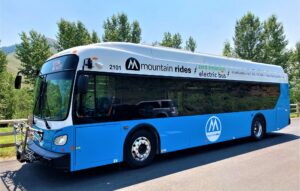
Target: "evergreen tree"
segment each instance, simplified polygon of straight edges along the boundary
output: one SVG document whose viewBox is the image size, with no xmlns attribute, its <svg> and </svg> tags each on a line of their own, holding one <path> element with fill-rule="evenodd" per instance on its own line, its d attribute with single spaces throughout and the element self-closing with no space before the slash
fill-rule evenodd
<svg viewBox="0 0 300 191">
<path fill-rule="evenodd" d="M 263 58 L 262 62 L 266 63 L 271 64 L 279 65 L 285 68 L 287 68 L 287 64 L 289 57 L 286 50 L 286 45 L 287 47 L 288 42 L 286 39 L 284 32 L 283 25 L 277 21 L 277 16 L 273 15 L 267 19 L 268 20 L 264 22 L 263 27 L 263 45 L 262 50 L 263 54 Z"/>
<path fill-rule="evenodd" d="M 141 40 L 141 29 L 139 25 L 138 21 L 134 21 L 132 24 L 131 38 L 131 42 L 135 43 L 139 43 Z"/>
<path fill-rule="evenodd" d="M 233 51 L 229 41 L 225 41 L 223 51 L 223 56 L 229 57 L 233 57 Z"/>
<path fill-rule="evenodd" d="M 12 119 L 14 112 L 14 102 L 13 83 L 13 76 L 9 73 L 5 71 L 2 71 L 0 74 L 1 79 L 0 82 L 0 119 Z"/>
<path fill-rule="evenodd" d="M 36 76 L 36 72 L 41 69 L 42 64 L 46 61 L 46 59 L 50 57 L 52 54 L 46 38 L 45 36 L 40 34 L 35 31 L 31 30 L 28 35 L 24 32 L 23 31 L 20 35 L 21 39 L 22 42 L 18 45 L 16 47 L 16 54 L 17 58 L 21 61 L 21 66 L 20 70 L 25 77 L 25 83 L 31 84 L 33 85 L 35 81 Z"/>
<path fill-rule="evenodd" d="M 186 42 L 186 44 L 185 49 L 190 51 L 194 52 L 197 46 L 197 44 L 195 40 L 190 36 Z"/>
<path fill-rule="evenodd" d="M 139 43 L 141 40 L 141 29 L 139 25 L 138 21 L 134 21 L 131 25 L 126 14 L 122 13 L 119 14 L 115 15 L 114 14 L 111 18 L 107 18 L 103 25 L 104 30 L 103 41 L 109 41 L 128 42 Z"/>
<path fill-rule="evenodd" d="M 91 35 L 91 39 L 92 43 L 100 43 L 101 42 L 100 39 L 95 31 L 93 31 Z"/>
<path fill-rule="evenodd" d="M 175 33 L 173 36 L 172 40 L 173 44 L 172 48 L 173 47 L 174 48 L 181 49 L 182 47 L 181 46 L 182 42 L 182 38 L 180 34 L 179 33 Z"/>
<path fill-rule="evenodd" d="M 77 46 L 89 44 L 99 40 L 99 39 L 96 33 L 94 32 L 90 35 L 88 31 L 83 23 L 79 21 L 75 22 L 72 22 L 62 19 L 57 23 L 58 26 L 57 43 L 56 47 L 59 51 Z"/>
<path fill-rule="evenodd" d="M 6 58 L 6 54 L 0 49 L 0 73 L 4 72 L 6 70 L 7 62 Z"/>
<path fill-rule="evenodd" d="M 173 36 L 170 32 L 165 32 L 164 35 L 162 42 L 159 44 L 162 46 L 174 48 L 181 49 L 182 47 L 181 48 L 182 40 L 181 35 L 179 33 L 175 33 Z"/>
<path fill-rule="evenodd" d="M 299 64 L 300 64 L 300 41 L 296 43 L 296 50 L 295 55 L 296 53 L 296 59 Z"/>
<path fill-rule="evenodd" d="M 13 90 L 14 94 L 13 101 L 13 117 L 11 117 L 15 119 L 18 118 L 28 118 L 32 113 L 34 103 L 33 102 L 33 92 L 31 88 L 29 87 L 23 87 L 23 88 L 15 90 Z"/>
<path fill-rule="evenodd" d="M 296 45 L 295 50 L 291 53 L 293 53 L 291 57 L 290 56 L 291 60 L 289 65 L 291 69 L 290 75 L 290 79 L 299 80 L 297 81 L 300 85 L 300 42 L 297 42 Z"/>
<path fill-rule="evenodd" d="M 164 35 L 162 42 L 159 44 L 162 46 L 169 47 L 173 47 L 173 41 L 172 34 L 169 32 L 165 32 Z"/>
<path fill-rule="evenodd" d="M 297 43 L 296 44 L 296 48 L 290 55 L 290 57 L 288 67 L 289 70 L 288 70 L 290 85 L 290 98 L 292 103 L 300 103 L 300 42 L 299 42 Z"/>
<path fill-rule="evenodd" d="M 84 45 L 92 43 L 91 37 L 88 31 L 85 26 L 81 21 L 77 21 L 76 28 L 75 27 L 76 34 L 75 32 L 76 44 L 73 46 L 77 46 Z"/>
<path fill-rule="evenodd" d="M 223 55 L 226 56 L 231 56 L 249 60 L 259 62 L 278 65 L 282 66 L 287 72 L 289 69 L 289 64 L 290 54 L 286 48 L 288 42 L 286 39 L 282 23 L 277 21 L 277 18 L 274 14 L 261 24 L 258 17 L 254 16 L 252 13 L 248 13 L 236 22 L 235 33 L 233 38 L 234 42 L 234 46 L 232 49 L 229 42 L 224 42 Z"/>
<path fill-rule="evenodd" d="M 235 34 L 233 39 L 234 43 L 234 51 L 239 58 L 260 62 L 262 59 L 262 54 L 261 56 L 262 48 L 262 40 L 263 36 L 262 25 L 258 17 L 256 17 L 251 13 L 249 12 L 239 20 L 236 23 L 235 30 Z"/>
</svg>

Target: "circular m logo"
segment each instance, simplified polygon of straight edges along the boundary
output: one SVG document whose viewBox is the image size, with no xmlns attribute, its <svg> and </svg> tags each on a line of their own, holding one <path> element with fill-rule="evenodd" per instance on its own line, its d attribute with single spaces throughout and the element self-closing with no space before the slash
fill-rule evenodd
<svg viewBox="0 0 300 191">
<path fill-rule="evenodd" d="M 137 59 L 136 59 L 132 57 L 130 58 L 128 58 L 125 63 L 125 66 L 127 70 L 132 70 L 139 71 L 140 69 L 140 64 Z"/>
<path fill-rule="evenodd" d="M 222 128 L 221 122 L 219 118 L 215 116 L 213 116 L 209 118 L 206 124 L 205 130 L 206 136 L 210 142 L 214 142 L 217 141 L 221 134 Z"/>
</svg>

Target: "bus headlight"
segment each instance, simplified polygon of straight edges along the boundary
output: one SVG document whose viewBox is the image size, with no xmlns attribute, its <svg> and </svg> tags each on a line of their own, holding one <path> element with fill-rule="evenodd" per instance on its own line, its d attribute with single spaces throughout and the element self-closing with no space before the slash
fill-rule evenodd
<svg viewBox="0 0 300 191">
<path fill-rule="evenodd" d="M 61 146 L 66 144 L 67 140 L 67 135 L 61 135 L 63 136 L 59 136 L 55 138 L 54 143 L 56 145 Z"/>
</svg>

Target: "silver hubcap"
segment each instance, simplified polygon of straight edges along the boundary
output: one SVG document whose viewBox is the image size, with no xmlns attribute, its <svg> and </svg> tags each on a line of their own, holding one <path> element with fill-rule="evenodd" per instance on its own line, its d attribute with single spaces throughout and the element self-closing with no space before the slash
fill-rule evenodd
<svg viewBox="0 0 300 191">
<path fill-rule="evenodd" d="M 254 125 L 254 134 L 257 138 L 261 137 L 262 133 L 262 129 L 263 131 L 262 126 L 262 125 L 260 121 L 256 121 Z"/>
<path fill-rule="evenodd" d="M 131 152 L 134 159 L 138 161 L 143 161 L 148 158 L 149 155 L 151 150 L 151 145 L 149 140 L 145 137 L 138 137 L 133 143 L 131 148 Z"/>
</svg>

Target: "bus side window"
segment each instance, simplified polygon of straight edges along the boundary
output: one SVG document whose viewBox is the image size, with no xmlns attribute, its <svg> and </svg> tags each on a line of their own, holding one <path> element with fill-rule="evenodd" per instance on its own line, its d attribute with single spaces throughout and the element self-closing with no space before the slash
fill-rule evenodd
<svg viewBox="0 0 300 191">
<path fill-rule="evenodd" d="M 78 92 L 76 99 L 76 113 L 77 117 L 93 117 L 95 113 L 95 94 L 94 85 L 95 77 L 91 75 L 89 76 L 88 89 L 86 94 L 79 94 Z"/>
</svg>

